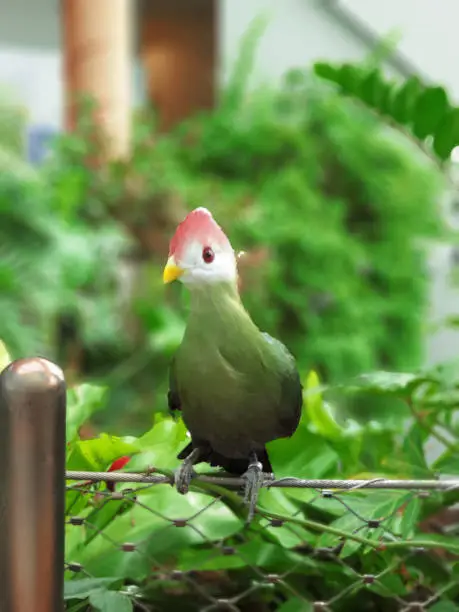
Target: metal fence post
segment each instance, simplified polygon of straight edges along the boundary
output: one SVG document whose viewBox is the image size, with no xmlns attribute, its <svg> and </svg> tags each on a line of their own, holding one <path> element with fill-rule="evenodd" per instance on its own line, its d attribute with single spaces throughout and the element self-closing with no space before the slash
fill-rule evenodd
<svg viewBox="0 0 459 612">
<path fill-rule="evenodd" d="M 63 373 L 56 365 L 42 358 L 31 358 L 14 361 L 0 374 L 0 612 L 63 612 L 65 481 L 65 448 L 66 393 Z"/>
</svg>

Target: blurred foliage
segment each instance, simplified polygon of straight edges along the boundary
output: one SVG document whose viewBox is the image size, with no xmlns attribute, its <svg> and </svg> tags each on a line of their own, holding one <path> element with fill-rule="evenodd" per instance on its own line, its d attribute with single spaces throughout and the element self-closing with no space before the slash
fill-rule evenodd
<svg viewBox="0 0 459 612">
<path fill-rule="evenodd" d="M 7 153 L 12 153 L 18 156 L 23 154 L 25 147 L 25 135 L 27 118 L 27 114 L 24 108 L 20 106 L 16 98 L 8 88 L 0 86 L 0 154 L 2 158 Z"/>
<path fill-rule="evenodd" d="M 429 147 L 441 162 L 449 160 L 452 150 L 459 145 L 459 108 L 452 103 L 444 87 L 436 85 L 426 86 L 416 75 L 402 82 L 396 82 L 385 77 L 380 67 L 354 64 L 333 64 L 325 62 L 317 62 L 314 67 L 315 73 L 322 78 L 338 86 L 340 92 L 362 102 L 395 124 L 404 128 L 422 144 L 429 142 Z"/>
<path fill-rule="evenodd" d="M 9 123 L 5 138 L 0 121 L 0 307 L 2 314 L 0 321 L 0 336 L 15 356 L 39 353 L 55 358 L 59 357 L 56 337 L 58 318 L 70 310 L 83 320 L 85 330 L 89 328 L 94 334 L 90 341 L 108 327 L 107 335 L 117 334 L 118 328 L 107 323 L 115 317 L 113 297 L 116 288 L 113 284 L 116 268 L 113 264 L 124 245 L 123 229 L 108 223 L 98 228 L 71 211 L 65 210 L 65 192 L 59 194 L 54 176 L 55 165 L 40 171 L 30 168 L 19 156 L 13 144 L 20 140 L 21 124 L 17 123 L 18 136 L 12 135 L 13 123 Z M 103 287 L 111 282 L 113 287 L 108 302 L 103 309 Z M 7 104 L 0 108 L 7 118 L 14 116 L 14 111 L 6 112 Z M 67 184 L 67 190 L 73 191 L 71 185 Z"/>
<path fill-rule="evenodd" d="M 151 423 L 151 406 L 164 409 L 168 362 L 183 333 L 184 320 L 166 300 L 160 271 L 168 246 L 168 238 L 184 212 L 173 188 L 179 179 L 167 139 L 157 142 L 151 117 L 142 115 L 135 121 L 132 157 L 126 162 L 105 162 L 105 140 L 92 119 L 94 107 L 92 101 L 83 98 L 78 128 L 75 133 L 61 136 L 55 144 L 53 156 L 43 171 L 53 189 L 50 203 L 56 214 L 63 218 L 69 227 L 79 227 L 82 235 L 91 239 L 91 249 L 81 247 L 86 259 L 86 273 L 91 276 L 88 283 L 73 292 L 73 306 L 69 303 L 67 308 L 72 332 L 78 339 L 81 348 L 80 375 L 103 380 L 110 388 L 106 410 L 99 418 L 115 420 L 120 430 L 143 428 Z M 106 236 L 105 253 L 92 253 Z M 70 274 L 78 274 L 78 266 Z M 123 236 L 124 242 L 114 241 Z"/>
<path fill-rule="evenodd" d="M 0 275 L 2 322 L 0 336 L 14 354 L 40 350 L 78 375 L 103 381 L 110 386 L 106 411 L 97 418 L 117 420 L 119 431 L 143 429 L 150 420 L 150 409 L 164 410 L 168 362 L 183 333 L 185 310 L 174 288 L 166 292 L 160 278 L 170 236 L 186 211 L 200 204 L 210 207 L 237 249 L 246 251 L 240 266 L 244 301 L 258 326 L 288 344 L 302 369 L 316 369 L 326 381 L 340 381 L 353 374 L 377 368 L 410 369 L 422 362 L 423 332 L 429 285 L 425 258 L 431 240 L 441 231 L 436 204 L 440 184 L 434 171 L 391 137 L 373 114 L 322 88 L 307 72 L 291 71 L 279 89 L 249 87 L 259 30 L 258 25 L 246 37 L 239 59 L 216 108 L 188 120 L 168 134 L 159 134 L 153 117 L 144 112 L 135 117 L 132 156 L 126 161 L 104 162 L 104 142 L 92 119 L 92 105 L 85 100 L 77 131 L 57 138 L 52 156 L 43 167 L 26 178 L 18 175 L 21 163 L 0 178 L 0 229 L 2 233 Z"/>
<path fill-rule="evenodd" d="M 458 554 L 457 490 L 427 495 L 404 491 L 370 491 L 341 494 L 342 504 L 313 490 L 290 488 L 262 490 L 259 511 L 250 527 L 243 526 L 246 509 L 232 490 L 195 481 L 185 497 L 166 484 L 151 486 L 118 483 L 111 496 L 105 483 L 92 485 L 92 495 L 81 482 L 67 492 L 67 516 L 77 518 L 66 526 L 66 560 L 82 571 L 67 571 L 65 592 L 69 610 L 91 609 L 115 612 L 133 610 L 135 600 L 162 610 L 200 610 L 200 598 L 190 583 L 196 582 L 215 597 L 227 598 L 253 588 L 263 575 L 289 574 L 266 589 L 255 590 L 241 605 L 241 610 L 283 610 L 297 612 L 309 609 L 296 598 L 326 602 L 344 590 L 348 594 L 332 605 L 333 610 L 348 610 L 350 605 L 359 610 L 391 611 L 401 609 L 400 602 L 434 600 L 438 592 L 440 598 L 431 610 L 456 610 Z M 271 443 L 268 448 L 276 475 L 318 479 L 433 478 L 439 473 L 459 475 L 459 425 L 455 416 L 459 398 L 458 370 L 456 366 L 417 374 L 378 372 L 359 377 L 340 389 L 323 389 L 313 371 L 305 381 L 303 416 L 295 436 Z M 114 437 L 104 434 L 93 440 L 80 440 L 76 432 L 91 412 L 100 408 L 103 389 L 88 386 L 72 395 L 68 417 L 68 469 L 106 471 L 115 459 L 129 455 L 128 471 L 139 472 L 154 465 L 156 473 L 168 475 L 178 464 L 176 454 L 187 442 L 183 421 L 157 417 L 152 429 L 139 437 Z M 341 423 L 336 418 L 343 395 L 361 394 L 406 406 L 406 419 L 391 422 Z M 385 569 L 384 575 L 360 589 L 348 587 L 362 575 L 378 575 Z M 433 439 L 442 443 L 438 456 L 433 458 L 428 450 Z M 175 571 L 189 572 L 190 580 L 173 581 Z M 377 529 L 363 523 L 361 516 L 378 524 L 382 517 L 388 517 Z M 190 518 L 189 525 L 174 526 L 172 520 Z M 423 554 L 409 553 L 412 546 L 423 546 Z M 339 559 L 325 552 L 339 547 Z M 269 525 L 269 519 L 276 518 L 277 527 Z M 215 473 L 215 469 L 203 469 L 206 474 Z M 129 550 L 122 550 L 124 542 L 129 542 Z M 333 401 L 323 397 L 332 392 Z"/>
</svg>

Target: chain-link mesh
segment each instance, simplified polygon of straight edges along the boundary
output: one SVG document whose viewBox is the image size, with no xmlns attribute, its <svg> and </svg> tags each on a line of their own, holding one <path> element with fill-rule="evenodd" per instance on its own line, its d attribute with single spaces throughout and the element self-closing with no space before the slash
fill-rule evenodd
<svg viewBox="0 0 459 612">
<path fill-rule="evenodd" d="M 122 592 L 131 599 L 136 610 L 228 610 L 242 612 L 280 610 L 284 612 L 349 610 L 421 612 L 427 610 L 447 612 L 459 609 L 459 590 L 456 567 L 459 556 L 458 516 L 454 509 L 454 496 L 459 490 L 459 480 L 402 481 L 378 479 L 366 481 L 316 481 L 291 478 L 265 482 L 254 522 L 248 526 L 243 522 L 246 512 L 239 490 L 242 481 L 236 478 L 200 477 L 186 496 L 178 495 L 167 476 L 119 473 L 67 472 L 67 514 L 66 579 L 114 576 L 123 579 Z M 448 517 L 431 516 L 438 507 L 448 508 Z"/>
</svg>

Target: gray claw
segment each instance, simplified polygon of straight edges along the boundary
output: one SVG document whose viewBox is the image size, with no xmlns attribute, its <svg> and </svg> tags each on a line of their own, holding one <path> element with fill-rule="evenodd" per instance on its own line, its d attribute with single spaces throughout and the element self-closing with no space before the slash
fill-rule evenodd
<svg viewBox="0 0 459 612">
<path fill-rule="evenodd" d="M 192 478 L 196 475 L 192 465 L 187 462 L 183 462 L 181 466 L 177 469 L 174 475 L 174 481 L 177 491 L 182 494 L 186 494 L 188 492 L 190 483 Z"/>
<path fill-rule="evenodd" d="M 263 476 L 263 465 L 257 461 L 250 464 L 247 470 L 242 477 L 245 481 L 244 502 L 249 504 L 247 523 L 251 522 L 255 513 L 258 499 L 259 491 L 262 485 L 264 477 Z"/>
</svg>

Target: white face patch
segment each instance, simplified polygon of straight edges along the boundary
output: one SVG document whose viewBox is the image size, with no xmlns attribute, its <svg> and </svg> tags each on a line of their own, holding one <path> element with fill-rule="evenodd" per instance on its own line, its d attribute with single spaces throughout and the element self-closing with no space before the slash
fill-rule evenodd
<svg viewBox="0 0 459 612">
<path fill-rule="evenodd" d="M 211 247 L 214 254 L 214 258 L 212 262 L 208 263 L 203 259 L 203 245 L 199 242 L 195 241 L 190 243 L 177 263 L 185 272 L 179 279 L 185 284 L 192 285 L 222 282 L 228 282 L 236 280 L 237 276 L 237 267 L 235 253 L 230 247 L 223 248 L 213 244 L 205 245 Z"/>
</svg>

